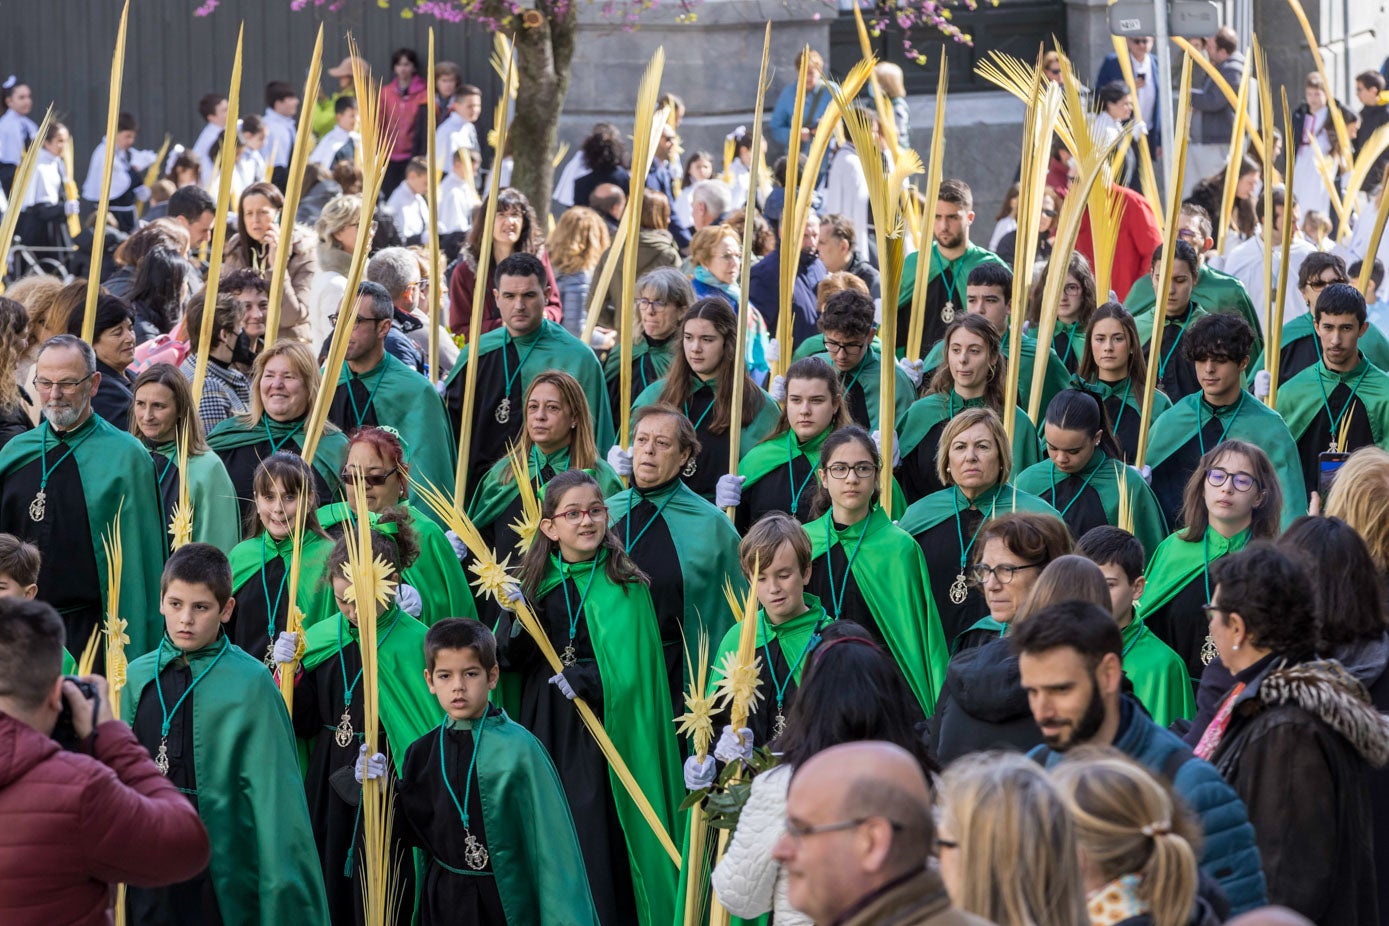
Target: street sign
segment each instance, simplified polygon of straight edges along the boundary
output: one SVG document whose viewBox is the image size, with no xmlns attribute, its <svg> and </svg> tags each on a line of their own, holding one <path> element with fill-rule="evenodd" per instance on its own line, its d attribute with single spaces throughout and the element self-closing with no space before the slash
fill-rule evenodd
<svg viewBox="0 0 1389 926">
<path fill-rule="evenodd" d="M 1221 24 L 1219 5 L 1209 0 L 1173 0 L 1167 6 L 1168 14 L 1167 35 L 1188 38 L 1204 38 L 1212 36 Z M 1155 4 L 1146 0 L 1119 0 L 1109 7 L 1109 22 L 1111 34 L 1125 37 L 1138 36 L 1153 36 L 1158 33 Z"/>
</svg>

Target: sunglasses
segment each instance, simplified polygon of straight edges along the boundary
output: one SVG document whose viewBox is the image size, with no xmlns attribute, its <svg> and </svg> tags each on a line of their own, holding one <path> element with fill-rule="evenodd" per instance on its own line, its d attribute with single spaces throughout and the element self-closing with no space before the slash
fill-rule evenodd
<svg viewBox="0 0 1389 926">
<path fill-rule="evenodd" d="M 339 475 L 340 481 L 344 484 L 362 483 L 369 487 L 378 488 L 384 486 L 398 471 L 399 467 L 394 467 L 384 473 L 372 474 L 357 470 L 343 470 Z"/>
</svg>

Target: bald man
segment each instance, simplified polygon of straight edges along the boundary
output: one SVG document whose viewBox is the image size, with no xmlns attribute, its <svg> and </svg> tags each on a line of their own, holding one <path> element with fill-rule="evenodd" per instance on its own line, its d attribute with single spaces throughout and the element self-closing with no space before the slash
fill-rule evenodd
<svg viewBox="0 0 1389 926">
<path fill-rule="evenodd" d="M 1249 912 L 1229 921 L 1228 926 L 1313 926 L 1312 922 L 1296 912 L 1284 907 L 1267 907 Z"/>
<path fill-rule="evenodd" d="M 973 926 L 987 922 L 953 907 L 939 873 L 927 863 L 935 841 L 930 792 L 920 764 L 902 747 L 882 742 L 854 742 L 826 749 L 797 768 L 788 791 L 785 831 L 773 849 L 773 856 L 786 870 L 790 903 L 820 926 L 861 926 L 889 922 L 897 926 Z"/>
</svg>

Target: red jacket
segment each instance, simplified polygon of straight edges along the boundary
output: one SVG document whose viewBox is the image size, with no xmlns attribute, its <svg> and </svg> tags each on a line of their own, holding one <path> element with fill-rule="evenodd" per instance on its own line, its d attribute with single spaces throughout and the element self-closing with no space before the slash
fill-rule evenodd
<svg viewBox="0 0 1389 926">
<path fill-rule="evenodd" d="M 393 79 L 382 86 L 379 98 L 380 111 L 379 116 L 383 131 L 395 131 L 395 140 L 390 157 L 391 161 L 402 161 L 410 159 L 413 148 L 413 129 L 417 111 L 428 102 L 425 81 L 416 74 L 405 93 L 401 92 L 398 83 Z"/>
<path fill-rule="evenodd" d="M 1150 272 L 1153 254 L 1162 241 L 1162 229 L 1149 203 L 1140 193 L 1117 184 L 1116 189 L 1125 201 L 1119 224 L 1119 229 L 1111 276 L 1111 285 L 1120 302 L 1126 298 L 1134 282 Z M 1094 249 L 1090 225 L 1091 217 L 1087 209 L 1074 248 L 1086 257 L 1093 267 Z M 1097 300 L 1102 304 L 1109 298 L 1107 293 L 1098 293 Z"/>
<path fill-rule="evenodd" d="M 210 853 L 208 836 L 194 806 L 156 770 L 148 752 L 124 723 L 110 720 L 97 728 L 95 757 L 62 751 L 52 739 L 0 712 L 0 891 L 0 922 L 6 926 L 93 925 L 111 923 L 112 886 L 120 882 L 151 888 L 190 879 L 207 866 Z"/>
<path fill-rule="evenodd" d="M 464 258 L 458 261 L 449 281 L 449 328 L 454 334 L 467 336 L 469 331 L 476 275 L 472 257 L 465 252 Z M 543 250 L 537 256 L 545 267 L 548 296 L 544 312 L 544 317 L 559 324 L 563 321 L 563 309 L 559 287 L 547 256 Z M 495 301 L 494 288 L 487 286 L 482 318 L 482 334 L 501 326 L 502 322 Z"/>
</svg>

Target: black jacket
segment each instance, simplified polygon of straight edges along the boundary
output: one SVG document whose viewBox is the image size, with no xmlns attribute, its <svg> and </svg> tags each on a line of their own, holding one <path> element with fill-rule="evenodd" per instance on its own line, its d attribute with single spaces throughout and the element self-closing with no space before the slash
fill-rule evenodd
<svg viewBox="0 0 1389 926">
<path fill-rule="evenodd" d="M 1389 719 L 1374 709 L 1363 686 L 1339 663 L 1331 660 L 1302 662 L 1276 657 L 1263 666 L 1237 695 L 1229 723 L 1210 760 L 1243 799 L 1256 832 L 1272 904 L 1291 907 L 1321 926 L 1368 926 L 1378 923 L 1369 771 L 1389 763 Z"/>
<path fill-rule="evenodd" d="M 1026 694 L 1021 685 L 1018 662 L 1007 639 L 997 638 L 983 645 L 959 652 L 951 659 L 934 714 L 928 725 L 935 755 L 942 766 L 967 753 L 997 748 L 1027 751 L 1040 744 L 1042 736 L 1033 719 Z"/>
<path fill-rule="evenodd" d="M 97 369 L 101 376 L 101 381 L 92 399 L 92 407 L 93 411 L 121 431 L 129 431 L 129 414 L 133 398 L 132 382 L 123 371 L 119 371 L 98 360 Z"/>
</svg>

